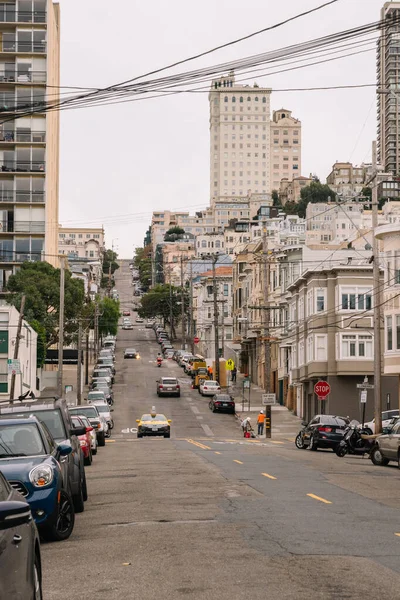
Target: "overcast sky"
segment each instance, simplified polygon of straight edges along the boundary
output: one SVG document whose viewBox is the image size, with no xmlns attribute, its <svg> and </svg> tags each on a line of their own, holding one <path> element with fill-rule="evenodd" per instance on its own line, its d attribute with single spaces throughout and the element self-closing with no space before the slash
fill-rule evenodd
<svg viewBox="0 0 400 600">
<path fill-rule="evenodd" d="M 107 247 L 114 241 L 121 257 L 131 258 L 134 245 L 141 245 L 153 210 L 186 208 L 192 212 L 209 204 L 209 156 L 208 99 L 206 94 L 185 94 L 112 106 L 61 112 L 61 154 L 60 221 L 63 225 L 96 226 L 105 225 Z M 281 2 L 254 0 L 203 0 L 199 3 L 177 0 L 144 2 L 136 0 L 61 0 L 61 85 L 102 88 L 131 78 L 250 33 L 321 4 L 324 0 L 288 0 Z M 271 93 L 271 109 L 287 108 L 302 122 L 302 174 L 316 173 L 323 181 L 336 160 L 360 162 L 371 159 L 371 142 L 376 134 L 376 113 L 374 88 L 351 90 Z M 383 1 L 379 0 L 341 0 L 335 4 L 300 20 L 185 65 L 184 70 L 198 68 L 286 46 L 378 20 Z M 375 50 L 302 70 L 248 79 L 248 83 L 279 89 L 288 88 L 374 83 L 376 76 Z"/>
</svg>

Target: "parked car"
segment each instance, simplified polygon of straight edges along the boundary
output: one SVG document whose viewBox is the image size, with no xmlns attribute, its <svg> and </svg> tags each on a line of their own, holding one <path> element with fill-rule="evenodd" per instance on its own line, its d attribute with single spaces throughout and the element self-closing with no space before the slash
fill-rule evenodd
<svg viewBox="0 0 400 600">
<path fill-rule="evenodd" d="M 295 438 L 295 444 L 298 449 L 303 449 L 307 448 L 311 450 L 316 450 L 319 448 L 331 448 L 334 452 L 337 446 L 343 438 L 344 431 L 349 423 L 349 419 L 334 415 L 315 415 L 309 423 L 303 422 L 303 428 Z"/>
<path fill-rule="evenodd" d="M 110 369 L 112 373 L 114 377 L 116 373 L 115 365 L 114 361 L 110 358 L 106 357 L 99 357 L 97 363 L 96 368 L 101 368 L 105 367 Z"/>
<path fill-rule="evenodd" d="M 72 497 L 74 508 L 76 513 L 84 511 L 84 502 L 88 497 L 86 478 L 84 466 L 84 457 L 77 436 L 81 435 L 85 433 L 85 429 L 78 429 L 74 428 L 68 408 L 65 399 L 51 398 L 40 397 L 34 402 L 23 402 L 16 404 L 6 404 L 0 406 L 0 418 L 25 418 L 27 414 L 36 416 L 39 420 L 46 425 L 55 441 L 59 445 L 64 446 L 69 444 L 72 448 L 72 452 L 66 455 L 63 463 L 68 469 L 69 492 Z"/>
<path fill-rule="evenodd" d="M 92 463 L 92 458 L 91 441 L 90 432 L 94 428 L 91 426 L 87 427 L 80 418 L 79 416 L 72 416 L 72 420 L 74 427 L 86 427 L 86 433 L 76 437 L 78 437 L 80 444 L 84 457 L 84 462 L 85 466 L 90 466 Z"/>
<path fill-rule="evenodd" d="M 90 390 L 95 390 L 99 386 L 106 386 L 110 389 L 112 389 L 111 378 L 109 377 L 95 377 L 94 379 L 93 377 L 90 386 Z"/>
<path fill-rule="evenodd" d="M 383 411 L 382 414 L 382 428 L 389 426 L 393 418 L 398 417 L 399 417 L 399 409 L 394 409 L 392 410 Z M 372 432 L 375 433 L 375 419 L 372 420 L 372 421 L 365 423 L 365 426 L 371 429 Z"/>
<path fill-rule="evenodd" d="M 124 330 L 132 330 L 134 329 L 132 323 L 128 322 L 130 323 L 123 323 L 122 328 Z"/>
<path fill-rule="evenodd" d="M 96 407 L 92 405 L 88 406 L 70 407 L 69 410 L 72 415 L 79 415 L 81 414 L 87 417 L 91 425 L 94 429 L 96 433 L 97 437 L 98 446 L 105 447 L 105 442 L 106 436 L 108 432 L 108 427 L 105 419 L 101 417 Z"/>
<path fill-rule="evenodd" d="M 235 402 L 233 397 L 227 394 L 217 394 L 212 397 L 209 403 L 209 408 L 214 412 L 227 412 L 235 415 Z"/>
<path fill-rule="evenodd" d="M 171 349 L 166 349 L 164 352 L 164 357 L 167 359 L 172 360 L 174 353 L 174 352 L 173 348 L 169 348 Z"/>
<path fill-rule="evenodd" d="M 170 425 L 172 421 L 167 419 L 164 414 L 158 414 L 153 412 L 150 414 L 144 414 L 141 418 L 136 421 L 138 424 L 138 428 L 137 437 L 141 438 L 145 436 L 162 436 L 165 438 L 170 438 Z"/>
<path fill-rule="evenodd" d="M 106 393 L 102 390 L 92 390 L 88 392 L 88 393 L 87 401 L 89 405 L 92 401 L 102 401 L 107 402 Z"/>
<path fill-rule="evenodd" d="M 21 493 L 26 499 L 30 506 L 32 514 L 41 535 L 50 541 L 60 541 L 66 539 L 71 535 L 74 525 L 75 515 L 73 503 L 70 493 L 70 482 L 68 478 L 68 469 L 63 462 L 63 458 L 72 454 L 72 447 L 67 441 L 57 444 L 46 427 L 36 417 L 2 419 L 0 423 L 0 438 L 1 442 L 0 469 L 12 487 Z"/>
<path fill-rule="evenodd" d="M 140 324 L 144 322 L 144 319 L 140 317 L 137 317 L 136 319 L 136 323 L 139 323 Z"/>
<path fill-rule="evenodd" d="M 199 393 L 204 396 L 213 396 L 221 391 L 221 388 L 218 382 L 214 380 L 203 380 L 200 382 L 199 389 Z"/>
<path fill-rule="evenodd" d="M 130 314 L 130 310 L 126 309 L 123 311 L 123 316 L 127 316 L 129 317 L 131 313 Z"/>
<path fill-rule="evenodd" d="M 115 360 L 115 355 L 113 350 L 111 349 L 113 348 L 103 348 L 99 353 L 99 357 L 106 357 L 111 358 L 114 362 Z"/>
<path fill-rule="evenodd" d="M 113 340 L 105 340 L 103 344 L 103 348 L 106 349 L 110 349 L 115 350 L 116 344 L 117 343 Z"/>
<path fill-rule="evenodd" d="M 135 359 L 139 358 L 139 354 L 135 348 L 126 348 L 124 352 L 124 359 Z"/>
<path fill-rule="evenodd" d="M 394 424 L 387 432 L 380 435 L 376 438 L 375 443 L 370 454 L 371 461 L 376 465 L 381 466 L 386 466 L 391 461 L 396 462 L 400 470 L 400 418 Z"/>
<path fill-rule="evenodd" d="M 145 328 L 147 328 L 151 329 L 153 325 L 153 323 L 152 322 L 148 320 L 145 324 Z"/>
<path fill-rule="evenodd" d="M 180 397 L 180 385 L 177 379 L 172 377 L 161 377 L 157 382 L 157 396 L 171 396 L 176 395 L 174 396 Z"/>
<path fill-rule="evenodd" d="M 101 377 L 110 378 L 110 383 L 113 384 L 114 382 L 114 376 L 110 367 L 103 366 L 98 368 L 97 367 L 93 370 L 92 379 L 92 380 L 96 378 Z"/>
<path fill-rule="evenodd" d="M 110 434 L 111 436 L 111 430 L 113 429 L 114 425 L 114 424 L 111 413 L 112 413 L 114 409 L 110 408 L 111 407 L 107 403 L 95 401 L 95 402 L 91 404 L 96 407 L 101 417 L 104 417 L 107 422 L 109 428 Z"/>
<path fill-rule="evenodd" d="M 88 419 L 85 415 L 80 414 L 79 417 L 83 423 L 87 428 L 90 428 L 89 433 L 91 446 L 92 456 L 96 455 L 97 453 L 97 449 L 98 445 L 96 432 Z"/>
<path fill-rule="evenodd" d="M 113 392 L 110 386 L 105 382 L 98 380 L 100 381 L 93 382 L 91 388 L 91 392 L 97 392 L 102 391 L 105 395 L 107 401 L 111 406 L 114 402 Z"/>
<path fill-rule="evenodd" d="M 0 598 L 7 599 L 23 599 L 42 600 L 42 569 L 40 543 L 37 529 L 33 520 L 30 506 L 22 495 L 11 487 L 4 476 L 0 472 L 0 546 L 1 550 L 0 571 Z M 16 539 L 21 539 L 24 543 L 16 544 Z"/>
</svg>

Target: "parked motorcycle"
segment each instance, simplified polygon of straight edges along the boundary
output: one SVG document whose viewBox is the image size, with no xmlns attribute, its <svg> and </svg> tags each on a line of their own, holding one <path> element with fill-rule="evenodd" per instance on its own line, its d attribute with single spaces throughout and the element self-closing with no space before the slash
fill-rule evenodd
<svg viewBox="0 0 400 600">
<path fill-rule="evenodd" d="M 352 421 L 345 430 L 343 437 L 336 449 L 336 455 L 339 457 L 343 457 L 347 454 L 362 455 L 369 454 L 372 448 L 374 441 L 373 439 L 365 439 L 361 436 L 368 436 L 373 435 L 372 430 L 359 424 L 357 421 Z"/>
</svg>

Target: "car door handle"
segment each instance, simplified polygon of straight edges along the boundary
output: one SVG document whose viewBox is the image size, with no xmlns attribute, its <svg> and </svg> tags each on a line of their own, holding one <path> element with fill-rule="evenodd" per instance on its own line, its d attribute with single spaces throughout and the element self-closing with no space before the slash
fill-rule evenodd
<svg viewBox="0 0 400 600">
<path fill-rule="evenodd" d="M 67 457 L 63 457 L 60 461 L 62 463 L 66 462 L 67 461 Z"/>
<path fill-rule="evenodd" d="M 21 543 L 22 541 L 22 537 L 20 535 L 16 534 L 15 534 L 13 538 L 13 544 L 17 545 Z"/>
</svg>

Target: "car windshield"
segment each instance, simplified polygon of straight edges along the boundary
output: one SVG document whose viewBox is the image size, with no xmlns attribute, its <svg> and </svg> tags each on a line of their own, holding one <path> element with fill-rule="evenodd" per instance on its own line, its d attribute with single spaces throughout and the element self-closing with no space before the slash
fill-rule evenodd
<svg viewBox="0 0 400 600">
<path fill-rule="evenodd" d="M 110 412 L 110 408 L 109 408 L 108 404 L 101 405 L 97 404 L 96 403 L 96 407 L 99 413 L 108 413 Z"/>
<path fill-rule="evenodd" d="M 143 415 L 141 419 L 144 422 L 151 422 L 152 420 L 163 421 L 167 421 L 165 415 L 159 414 L 153 416 L 149 414 L 147 415 Z"/>
<path fill-rule="evenodd" d="M 88 399 L 92 399 L 95 400 L 100 399 L 104 399 L 105 397 L 105 396 L 104 392 L 89 392 L 88 397 Z"/>
<path fill-rule="evenodd" d="M 128 348 L 124 351 L 127 353 L 134 353 L 137 351 L 133 348 Z"/>
<path fill-rule="evenodd" d="M 96 418 L 98 417 L 98 413 L 96 409 L 92 406 L 86 406 L 84 407 L 80 407 L 76 409 L 70 409 L 71 414 L 75 414 L 78 415 L 81 413 L 85 415 L 89 418 Z"/>
<path fill-rule="evenodd" d="M 90 427 L 90 423 L 87 418 L 86 416 L 80 414 L 79 417 L 84 425 L 87 427 Z"/>
<path fill-rule="evenodd" d="M 81 422 L 80 418 L 77 417 L 79 416 L 72 416 L 72 422 L 75 428 L 76 427 L 80 427 L 82 426 L 82 422 Z"/>
<path fill-rule="evenodd" d="M 205 381 L 205 384 L 208 386 L 217 386 L 219 385 L 217 381 Z"/>
<path fill-rule="evenodd" d="M 215 396 L 215 398 L 216 401 L 226 402 L 230 402 L 232 400 L 230 396 L 228 395 L 219 395 Z"/>
<path fill-rule="evenodd" d="M 389 410 L 391 411 L 386 411 L 382 412 L 382 420 L 386 420 L 399 416 L 399 410 Z"/>
<path fill-rule="evenodd" d="M 60 411 L 57 409 L 50 410 L 33 410 L 29 413 L 35 416 L 41 421 L 45 423 L 49 430 L 55 440 L 63 440 L 67 439 L 68 435 L 66 433 L 63 421 L 61 417 Z"/>
<path fill-rule="evenodd" d="M 321 424 L 327 425 L 331 425 L 343 427 L 347 426 L 348 423 L 343 419 L 339 417 L 329 416 L 321 416 L 321 421 L 320 419 Z"/>
<path fill-rule="evenodd" d="M 42 455 L 46 454 L 42 439 L 36 423 L 24 424 L 6 425 L 0 424 L 0 458 L 4 458 L 8 456 L 27 456 Z"/>
</svg>

